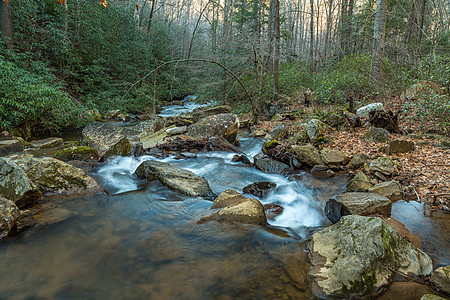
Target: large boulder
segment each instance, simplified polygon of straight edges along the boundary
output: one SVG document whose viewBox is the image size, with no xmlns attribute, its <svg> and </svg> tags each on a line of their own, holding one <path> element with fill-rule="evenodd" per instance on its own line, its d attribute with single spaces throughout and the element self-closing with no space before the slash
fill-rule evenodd
<svg viewBox="0 0 450 300">
<path fill-rule="evenodd" d="M 227 189 L 218 196 L 210 208 L 212 210 L 216 210 L 214 213 L 205 217 L 201 218 L 200 222 L 211 221 L 209 220 L 238 222 L 242 223 L 261 225 L 266 225 L 267 223 L 263 205 L 257 200 L 253 198 L 246 198 L 241 194 L 233 190 Z"/>
<path fill-rule="evenodd" d="M 49 138 L 48 138 L 32 142 L 32 146 L 36 148 L 43 149 L 49 148 L 53 148 L 58 147 L 63 145 L 64 141 L 62 138 L 56 137 L 51 137 Z"/>
<path fill-rule="evenodd" d="M 315 142 L 319 140 L 319 139 L 323 137 L 328 125 L 316 119 L 312 119 L 306 124 L 305 129 L 308 136 L 311 141 L 311 142 Z"/>
<path fill-rule="evenodd" d="M 12 231 L 16 228 L 17 224 L 17 219 L 19 218 L 20 214 L 19 210 L 15 203 L 0 196 L 0 239 L 5 237 Z"/>
<path fill-rule="evenodd" d="M 432 275 L 431 278 L 431 282 L 440 290 L 446 293 L 450 294 L 450 266 L 444 266 L 446 267 L 441 267 L 435 270 Z"/>
<path fill-rule="evenodd" d="M 367 142 L 375 142 L 379 143 L 386 142 L 390 136 L 390 132 L 385 129 L 381 128 L 371 127 L 362 137 L 363 140 Z"/>
<path fill-rule="evenodd" d="M 42 195 L 38 188 L 30 179 L 22 168 L 9 158 L 0 158 L 0 195 L 14 202 L 21 209 L 32 205 L 38 202 Z"/>
<path fill-rule="evenodd" d="M 287 165 L 281 162 L 274 160 L 268 156 L 262 153 L 260 153 L 255 156 L 254 157 L 254 164 L 257 169 L 263 172 L 267 173 L 278 174 L 287 175 L 290 171 L 290 167 Z"/>
<path fill-rule="evenodd" d="M 329 166 L 345 165 L 349 160 L 348 156 L 343 152 L 339 150 L 336 150 L 325 148 L 321 150 L 321 158 L 324 163 Z"/>
<path fill-rule="evenodd" d="M 395 229 L 399 235 L 403 237 L 406 241 L 410 242 L 414 247 L 419 248 L 420 248 L 420 239 L 409 231 L 403 223 L 393 218 L 383 218 L 384 221 L 389 225 Z"/>
<path fill-rule="evenodd" d="M 403 153 L 412 151 L 416 148 L 414 142 L 405 140 L 400 140 L 396 139 L 396 140 L 391 141 L 386 145 L 380 148 L 379 151 L 385 153 L 385 154 L 398 153 Z"/>
<path fill-rule="evenodd" d="M 194 122 L 198 122 L 200 120 L 205 117 L 226 113 L 231 113 L 232 111 L 231 107 L 227 105 L 222 105 L 220 106 L 207 106 L 194 109 L 191 113 Z"/>
<path fill-rule="evenodd" d="M 103 190 L 97 182 L 93 178 L 89 176 L 82 170 L 57 159 L 49 157 L 41 157 L 39 158 L 28 155 L 23 155 L 14 158 L 14 162 L 24 169 L 26 174 L 42 193 L 53 195 L 61 195 L 82 194 L 94 192 L 99 192 Z"/>
<path fill-rule="evenodd" d="M 369 192 L 378 194 L 387 198 L 388 198 L 393 201 L 399 200 L 403 199 L 403 189 L 401 184 L 397 181 L 391 180 L 393 181 L 384 182 L 377 184 L 372 187 L 368 189 Z"/>
<path fill-rule="evenodd" d="M 356 115 L 362 117 L 368 117 L 370 111 L 384 111 L 384 107 L 382 103 L 373 103 L 359 108 L 356 112 Z"/>
<path fill-rule="evenodd" d="M 389 218 L 391 211 L 391 201 L 385 197 L 381 196 L 377 194 L 361 192 L 347 192 L 330 198 L 326 203 L 325 208 L 325 212 L 329 220 L 333 223 L 338 222 L 344 215 L 360 215 L 365 216 L 369 215 L 378 214 Z"/>
<path fill-rule="evenodd" d="M 14 140 L 1 140 L 0 143 L 0 157 L 8 156 L 8 155 L 19 152 L 23 152 L 23 147 L 20 141 L 16 140 L 12 139 Z"/>
<path fill-rule="evenodd" d="M 357 216 L 345 216 L 337 223 L 313 235 L 309 247 L 312 267 L 309 276 L 313 293 L 317 296 L 324 299 L 372 299 L 386 291 L 397 272 L 411 277 L 426 276 L 432 273 L 432 262 L 428 255 L 416 248 L 405 240 L 390 226 L 385 223 L 381 218 Z"/>
<path fill-rule="evenodd" d="M 127 139 L 129 138 L 124 137 L 110 147 L 109 148 L 103 155 L 101 158 L 102 162 L 103 161 L 112 156 L 118 155 L 122 156 L 126 156 L 131 154 L 133 148 L 133 144 Z"/>
<path fill-rule="evenodd" d="M 294 145 L 292 146 L 292 150 L 295 156 L 302 164 L 306 164 L 310 167 L 314 167 L 316 165 L 324 165 L 324 162 L 322 161 L 320 153 L 318 148 L 310 144 L 306 144 L 308 145 Z"/>
<path fill-rule="evenodd" d="M 135 172 L 138 177 L 142 179 L 145 178 L 150 181 L 156 179 L 160 181 L 163 185 L 175 190 L 176 190 L 185 195 L 193 197 L 202 197 L 208 200 L 213 200 L 216 195 L 212 192 L 206 179 L 198 176 L 192 172 L 181 168 L 176 167 L 168 163 L 147 160 L 139 165 Z"/>
<path fill-rule="evenodd" d="M 371 171 L 375 173 L 378 172 L 386 176 L 390 176 L 394 173 L 395 169 L 395 165 L 392 159 L 385 157 L 381 157 L 372 161 L 369 165 L 370 172 Z"/>
<path fill-rule="evenodd" d="M 239 119 L 236 115 L 229 113 L 224 113 L 203 118 L 196 123 L 189 126 L 188 129 L 188 135 L 194 138 L 199 139 L 204 138 L 202 137 L 220 136 L 224 138 L 231 143 L 235 144 L 239 128 Z"/>
</svg>

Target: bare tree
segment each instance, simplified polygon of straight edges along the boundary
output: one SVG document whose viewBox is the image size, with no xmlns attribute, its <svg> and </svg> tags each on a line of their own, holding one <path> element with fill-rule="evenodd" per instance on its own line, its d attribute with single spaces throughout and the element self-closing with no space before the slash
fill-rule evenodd
<svg viewBox="0 0 450 300">
<path fill-rule="evenodd" d="M 378 0 L 376 9 L 375 14 L 374 32 L 372 53 L 371 72 L 373 76 L 377 81 L 381 80 L 382 63 L 384 55 L 385 32 L 385 28 L 387 11 L 387 0 Z"/>
</svg>

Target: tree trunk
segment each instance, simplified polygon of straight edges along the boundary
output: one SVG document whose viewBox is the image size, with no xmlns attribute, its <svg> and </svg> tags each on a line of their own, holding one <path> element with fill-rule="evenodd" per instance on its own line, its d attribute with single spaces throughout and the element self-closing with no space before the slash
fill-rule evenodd
<svg viewBox="0 0 450 300">
<path fill-rule="evenodd" d="M 275 21 L 274 27 L 275 41 L 274 61 L 273 68 L 273 72 L 274 88 L 275 96 L 276 98 L 279 93 L 279 73 L 280 51 L 280 1 L 276 0 L 274 13 L 275 13 L 274 19 Z"/>
<path fill-rule="evenodd" d="M 373 43 L 372 53 L 371 72 L 372 75 L 379 83 L 381 80 L 382 63 L 384 54 L 385 32 L 385 28 L 387 11 L 387 0 L 377 0 L 377 5 L 375 15 Z"/>
<path fill-rule="evenodd" d="M 11 15 L 11 11 L 9 6 L 2 0 L 0 0 L 0 37 L 6 40 L 7 43 L 11 48 L 12 44 L 13 32 L 12 28 Z"/>
<path fill-rule="evenodd" d="M 156 0 L 152 0 L 152 3 L 150 13 L 148 25 L 147 31 L 147 35 L 149 35 L 151 27 L 154 11 L 155 5 Z"/>
<path fill-rule="evenodd" d="M 310 21 L 310 47 L 309 51 L 310 65 L 311 72 L 314 72 L 314 0 L 310 0 L 310 12 L 311 16 Z"/>
</svg>

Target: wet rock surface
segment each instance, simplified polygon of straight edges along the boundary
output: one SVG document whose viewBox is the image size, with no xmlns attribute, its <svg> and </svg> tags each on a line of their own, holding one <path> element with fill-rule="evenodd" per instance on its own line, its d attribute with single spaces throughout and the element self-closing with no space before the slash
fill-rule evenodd
<svg viewBox="0 0 450 300">
<path fill-rule="evenodd" d="M 334 176 L 335 174 L 329 167 L 322 165 L 317 165 L 313 167 L 310 172 L 312 176 L 313 176 L 316 178 L 322 179 Z"/>
<path fill-rule="evenodd" d="M 345 216 L 337 223 L 325 229 L 314 234 L 309 247 L 312 266 L 309 275 L 311 281 L 313 293 L 317 296 L 324 299 L 372 299 L 386 291 L 395 275 L 394 270 L 410 276 L 425 276 L 432 273 L 432 263 L 429 256 L 406 241 L 390 226 L 385 223 L 381 218 L 356 216 Z"/>
<path fill-rule="evenodd" d="M 267 173 L 278 174 L 287 175 L 290 171 L 290 167 L 287 165 L 281 162 L 277 161 L 262 153 L 260 153 L 254 157 L 254 163 L 255 167 L 263 172 Z"/>
<path fill-rule="evenodd" d="M 174 166 L 168 163 L 153 161 L 145 161 L 139 165 L 135 172 L 139 178 L 146 178 L 150 181 L 157 179 L 164 185 L 172 189 L 176 190 L 185 195 L 195 197 L 202 197 L 209 200 L 213 200 L 216 195 L 212 192 L 206 179 L 198 176 L 191 172 Z"/>
<path fill-rule="evenodd" d="M 256 182 L 246 186 L 243 188 L 243 192 L 247 194 L 251 194 L 258 197 L 263 198 L 267 196 L 270 192 L 276 188 L 276 184 L 272 182 L 264 181 L 260 182 Z"/>
<path fill-rule="evenodd" d="M 17 221 L 20 215 L 19 210 L 15 203 L 11 201 L 0 196 L 0 239 L 4 238 L 14 231 L 17 225 Z"/>
</svg>

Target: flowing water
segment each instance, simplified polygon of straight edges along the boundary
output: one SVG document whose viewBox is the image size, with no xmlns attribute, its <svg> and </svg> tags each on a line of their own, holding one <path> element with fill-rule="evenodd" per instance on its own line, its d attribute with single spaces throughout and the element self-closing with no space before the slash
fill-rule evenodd
<svg viewBox="0 0 450 300">
<path fill-rule="evenodd" d="M 141 162 L 155 157 L 118 157 L 107 162 L 92 174 L 109 194 L 97 194 L 74 199 L 61 198 L 52 199 L 56 205 L 71 211 L 71 216 L 62 222 L 46 226 L 35 227 L 0 242 L 0 299 L 312 299 L 307 277 L 309 267 L 306 251 L 307 241 L 313 231 L 331 225 L 323 213 L 324 201 L 345 189 L 348 178 L 339 177 L 318 181 L 309 175 L 300 173 L 290 179 L 280 175 L 266 174 L 231 160 L 233 154 L 221 152 L 198 153 L 196 158 L 180 159 L 169 157 L 161 160 L 189 170 L 207 179 L 213 191 L 217 194 L 229 188 L 241 191 L 244 186 L 257 181 L 274 181 L 278 186 L 261 202 L 280 204 L 285 210 L 266 227 L 252 225 L 209 222 L 198 224 L 198 220 L 207 213 L 212 203 L 201 198 L 186 197 L 161 185 L 158 181 L 148 182 L 137 178 L 133 173 Z M 412 203 L 398 202 L 393 206 L 393 215 L 420 237 L 425 251 L 434 251 L 434 258 L 438 265 L 449 263 L 448 244 L 445 234 L 449 232 L 447 215 L 431 218 L 420 213 L 421 207 Z M 262 140 L 241 136 L 241 150 L 251 157 L 261 150 Z"/>
</svg>

